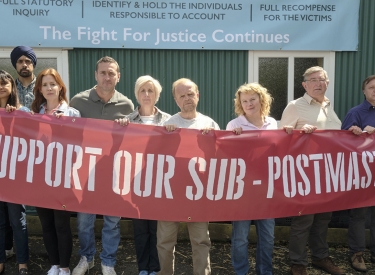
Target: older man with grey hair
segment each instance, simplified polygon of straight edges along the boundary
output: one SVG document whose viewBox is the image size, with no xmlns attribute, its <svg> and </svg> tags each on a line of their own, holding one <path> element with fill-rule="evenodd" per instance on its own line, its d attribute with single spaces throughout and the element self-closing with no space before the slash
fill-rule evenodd
<svg viewBox="0 0 375 275">
<path fill-rule="evenodd" d="M 329 82 L 327 73 L 322 67 L 316 66 L 306 70 L 303 76 L 304 78 L 302 85 L 306 92 L 303 97 L 297 99 L 290 102 L 283 112 L 280 123 L 280 127 L 285 129 L 289 134 L 294 129 L 298 129 L 305 133 L 312 133 L 317 129 L 341 129 L 341 122 L 334 111 L 329 100 L 325 95 Z M 328 225 L 331 219 L 332 212 L 326 212 L 307 215 L 297 216 L 293 218 L 290 231 L 289 253 L 292 265 L 291 272 L 294 275 L 307 275 L 307 268 L 308 263 L 306 246 L 309 242 L 313 265 L 331 274 L 337 275 L 346 274 L 341 268 L 335 265 L 332 259 L 328 254 L 328 245 L 326 240 L 328 229 Z"/>
</svg>

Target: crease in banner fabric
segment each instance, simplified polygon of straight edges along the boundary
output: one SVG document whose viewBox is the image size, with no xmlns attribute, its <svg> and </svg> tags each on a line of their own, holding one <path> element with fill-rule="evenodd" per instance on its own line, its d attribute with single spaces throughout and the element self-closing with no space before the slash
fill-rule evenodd
<svg viewBox="0 0 375 275">
<path fill-rule="evenodd" d="M 28 205 L 71 211 L 135 218 L 189 222 L 206 221 L 250 220 L 294 216 L 340 210 L 375 205 L 375 150 L 374 135 L 364 134 L 357 136 L 348 131 L 336 130 L 318 130 L 311 134 L 304 134 L 297 130 L 288 135 L 284 130 L 244 131 L 240 136 L 228 131 L 212 131 L 204 136 L 199 130 L 181 129 L 168 133 L 164 127 L 132 124 L 123 126 L 111 121 L 66 117 L 57 118 L 49 116 L 20 112 L 8 113 L 0 110 L 0 200 Z"/>
</svg>

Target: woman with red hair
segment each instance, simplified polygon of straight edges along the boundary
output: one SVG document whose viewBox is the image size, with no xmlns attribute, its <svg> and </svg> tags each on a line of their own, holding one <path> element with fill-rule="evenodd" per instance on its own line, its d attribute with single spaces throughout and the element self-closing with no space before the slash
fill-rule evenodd
<svg viewBox="0 0 375 275">
<path fill-rule="evenodd" d="M 70 226 L 70 212 L 68 211 L 51 209 L 36 207 L 37 212 L 42 225 L 43 237 L 44 243 L 52 266 L 46 275 L 69 275 L 70 271 L 69 267 L 72 250 L 72 236 Z M 66 87 L 57 71 L 51 67 L 42 71 L 37 77 L 34 89 L 35 98 L 31 106 L 33 113 L 45 114 L 58 117 L 63 116 L 69 116 L 80 117 L 80 111 L 68 106 L 66 94 Z"/>
</svg>

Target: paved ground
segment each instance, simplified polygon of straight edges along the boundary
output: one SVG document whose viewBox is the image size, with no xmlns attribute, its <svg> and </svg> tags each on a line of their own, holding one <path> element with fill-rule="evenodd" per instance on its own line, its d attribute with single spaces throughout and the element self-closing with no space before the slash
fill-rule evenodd
<svg viewBox="0 0 375 275">
<path fill-rule="evenodd" d="M 231 266 L 230 257 L 230 242 L 213 242 L 211 253 L 212 271 L 212 275 L 230 275 L 234 274 Z M 45 275 L 49 268 L 49 264 L 47 255 L 45 251 L 41 236 L 30 236 L 30 259 L 29 268 L 32 275 Z M 128 239 L 122 239 L 118 253 L 118 261 L 116 269 L 118 275 L 138 275 L 137 269 L 134 245 L 133 241 Z M 185 241 L 180 241 L 176 248 L 176 275 L 189 275 L 193 274 L 192 270 L 191 249 L 190 244 Z M 288 258 L 287 242 L 276 242 L 274 252 L 274 275 L 284 275 L 289 274 L 290 270 Z M 347 247 L 339 245 L 331 245 L 330 250 L 331 255 L 340 266 L 344 268 L 348 274 L 358 275 L 364 273 L 356 272 L 350 267 L 347 258 Z M 17 275 L 17 265 L 14 257 L 6 261 L 6 270 L 5 275 Z M 78 240 L 74 237 L 74 248 L 71 263 L 71 269 L 79 261 L 78 251 Z M 369 262 L 370 255 L 368 251 L 364 256 L 368 263 L 367 266 L 369 270 L 366 274 L 371 275 L 375 275 L 375 265 Z M 95 259 L 96 263 L 95 267 L 90 271 L 90 275 L 101 275 L 100 262 L 98 254 Z M 253 244 L 249 246 L 249 253 L 251 257 L 252 266 L 254 266 L 254 261 L 255 247 Z M 310 266 L 308 269 L 310 275 L 327 274 Z M 99 239 L 97 239 L 97 250 L 100 251 L 101 244 Z M 248 274 L 255 275 L 254 268 Z"/>
</svg>

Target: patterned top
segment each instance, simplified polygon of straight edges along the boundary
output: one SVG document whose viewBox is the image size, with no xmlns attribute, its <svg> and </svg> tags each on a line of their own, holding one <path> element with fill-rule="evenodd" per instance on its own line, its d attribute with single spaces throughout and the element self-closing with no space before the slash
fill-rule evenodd
<svg viewBox="0 0 375 275">
<path fill-rule="evenodd" d="M 30 84 L 26 87 L 25 88 L 19 80 L 20 79 L 16 79 L 16 85 L 18 93 L 20 104 L 30 109 L 31 109 L 31 105 L 34 99 L 34 97 L 33 90 L 35 85 L 36 79 L 35 75 L 34 78 Z"/>
<path fill-rule="evenodd" d="M 163 125 L 164 121 L 168 120 L 168 119 L 172 116 L 160 110 L 155 106 L 153 107 L 157 109 L 157 113 L 155 115 L 154 120 L 152 124 L 158 126 Z M 136 110 L 130 114 L 125 117 L 128 118 L 130 122 L 141 124 L 144 124 L 139 113 L 138 108 L 136 108 Z"/>
</svg>

